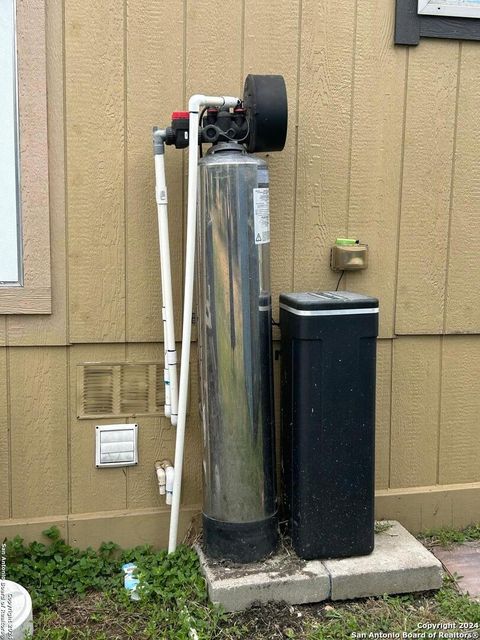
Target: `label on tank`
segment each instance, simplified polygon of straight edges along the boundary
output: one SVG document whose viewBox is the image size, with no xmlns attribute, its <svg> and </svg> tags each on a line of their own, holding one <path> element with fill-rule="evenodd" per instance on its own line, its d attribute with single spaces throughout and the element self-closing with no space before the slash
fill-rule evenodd
<svg viewBox="0 0 480 640">
<path fill-rule="evenodd" d="M 269 204 L 269 188 L 253 188 L 254 214 L 254 224 L 255 244 L 262 244 L 270 242 L 270 227 Z"/>
<path fill-rule="evenodd" d="M 269 186 L 269 182 L 268 171 L 266 168 L 258 168 L 257 173 L 258 188 L 259 187 L 267 187 Z"/>
</svg>

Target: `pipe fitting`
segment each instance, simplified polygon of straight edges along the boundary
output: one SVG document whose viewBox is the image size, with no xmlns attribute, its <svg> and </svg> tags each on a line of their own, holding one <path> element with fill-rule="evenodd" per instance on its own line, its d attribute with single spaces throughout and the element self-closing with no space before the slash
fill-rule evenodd
<svg viewBox="0 0 480 640">
<path fill-rule="evenodd" d="M 166 475 L 165 470 L 160 462 L 157 461 L 155 464 L 155 468 L 159 489 L 159 495 L 165 495 L 166 491 Z"/>
<path fill-rule="evenodd" d="M 171 502 L 168 502 L 168 490 L 169 482 L 171 485 L 170 494 L 174 493 L 173 492 L 173 466 L 171 461 L 167 459 L 163 459 L 165 460 L 155 462 L 155 470 L 159 487 L 159 491 L 160 495 L 165 495 L 167 492 L 167 504 L 171 504 Z M 169 468 L 171 471 L 166 472 Z"/>
<path fill-rule="evenodd" d="M 166 129 L 160 129 L 157 127 L 153 127 L 153 147 L 154 155 L 160 155 L 164 154 L 164 144 L 166 137 Z"/>
<path fill-rule="evenodd" d="M 208 96 L 201 94 L 196 94 L 190 97 L 188 107 L 190 113 L 198 113 L 202 107 L 223 107 L 232 108 L 241 104 L 241 100 L 239 98 L 230 96 Z"/>
</svg>

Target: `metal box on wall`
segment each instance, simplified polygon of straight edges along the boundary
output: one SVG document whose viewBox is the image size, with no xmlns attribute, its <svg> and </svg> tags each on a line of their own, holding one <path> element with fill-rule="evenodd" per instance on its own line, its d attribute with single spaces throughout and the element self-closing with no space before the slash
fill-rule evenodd
<svg viewBox="0 0 480 640">
<path fill-rule="evenodd" d="M 378 299 L 350 292 L 285 293 L 280 296 L 281 360 L 281 409 L 283 505 L 294 549 L 299 556 L 306 559 L 363 555 L 372 552 L 374 543 L 374 457 L 376 338 L 378 333 Z"/>
</svg>

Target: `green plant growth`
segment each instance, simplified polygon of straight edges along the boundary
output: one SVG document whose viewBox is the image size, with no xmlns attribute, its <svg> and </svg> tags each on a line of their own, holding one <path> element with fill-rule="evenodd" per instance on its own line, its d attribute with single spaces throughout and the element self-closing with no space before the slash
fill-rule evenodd
<svg viewBox="0 0 480 640">
<path fill-rule="evenodd" d="M 49 542 L 26 545 L 19 537 L 7 543 L 7 577 L 24 585 L 32 595 L 35 609 L 35 640 L 174 640 L 268 640 L 286 638 L 301 640 L 347 640 L 356 632 L 418 632 L 420 623 L 469 623 L 480 626 L 480 603 L 458 593 L 451 578 L 446 578 L 442 590 L 432 593 L 367 599 L 351 602 L 292 607 L 284 604 L 272 604 L 229 615 L 209 603 L 197 556 L 191 547 L 180 546 L 175 554 L 168 555 L 166 551 L 155 552 L 148 545 L 123 552 L 113 543 L 102 544 L 98 551 L 73 549 L 62 540 L 57 529 L 52 528 L 45 532 Z M 140 601 L 132 601 L 124 588 L 121 565 L 126 562 L 136 562 L 138 569 Z M 478 528 L 471 527 L 461 533 L 465 539 L 478 539 Z M 441 539 L 437 531 L 434 539 Z"/>
<path fill-rule="evenodd" d="M 431 624 L 428 637 L 447 637 L 439 626 L 435 632 L 435 625 L 456 625 L 458 631 L 460 622 L 467 624 L 475 631 L 475 625 L 480 625 L 480 604 L 458 593 L 451 579 L 446 579 L 441 590 L 435 593 L 411 594 L 364 599 L 348 602 L 327 602 L 314 605 L 289 607 L 288 605 L 268 605 L 229 616 L 230 627 L 235 621 L 235 626 L 242 629 L 242 638 L 259 640 L 291 638 L 298 640 L 351 640 L 354 634 L 366 634 L 361 637 L 378 637 L 379 633 L 401 638 L 404 633 L 421 636 L 425 624 Z M 231 640 L 231 636 L 227 634 L 222 636 L 222 640 Z M 450 627 L 450 632 L 456 631 Z"/>
<path fill-rule="evenodd" d="M 466 542 L 480 540 L 480 523 L 472 524 L 461 530 L 457 530 L 452 528 L 446 528 L 430 529 L 423 532 L 418 536 L 424 543 L 432 546 L 436 545 L 446 547 L 450 547 L 455 544 L 460 544 Z"/>
<path fill-rule="evenodd" d="M 44 536 L 50 540 L 50 545 L 39 542 L 33 542 L 27 546 L 19 536 L 7 542 L 7 578 L 22 584 L 29 590 L 35 610 L 70 596 L 82 594 L 91 589 L 101 591 L 121 585 L 118 563 L 114 557 L 119 548 L 112 543 L 104 543 L 97 552 L 92 549 L 82 550 L 72 548 L 61 539 L 59 531 L 55 526 L 43 532 Z"/>
<path fill-rule="evenodd" d="M 380 534 L 385 532 L 392 528 L 393 525 L 387 521 L 376 521 L 375 524 L 374 528 L 375 534 Z"/>
<path fill-rule="evenodd" d="M 200 573 L 198 557 L 193 549 L 180 545 L 176 552 L 170 555 L 164 550 L 157 552 L 147 545 L 122 552 L 115 543 L 103 543 L 97 552 L 91 548 L 84 550 L 72 548 L 61 539 L 58 529 L 52 528 L 43 533 L 51 543 L 34 542 L 26 546 L 21 538 L 17 537 L 7 543 L 7 578 L 22 584 L 31 594 L 35 611 L 36 623 L 35 639 L 66 640 L 73 638 L 127 638 L 131 637 L 150 638 L 174 638 L 180 640 L 208 640 L 224 617 L 222 611 L 209 603 L 204 580 Z M 142 600 L 133 602 L 124 588 L 121 565 L 126 562 L 135 562 L 140 583 L 138 588 Z M 61 610 L 61 603 L 67 599 L 66 605 L 73 611 L 66 620 L 56 619 L 56 612 Z M 75 627 L 79 620 L 70 617 L 80 611 L 87 612 L 87 618 L 81 623 L 82 635 Z M 105 625 L 109 630 L 109 635 L 103 635 Z"/>
<path fill-rule="evenodd" d="M 312 623 L 310 630 L 306 636 L 307 640 L 345 640 L 352 637 L 352 633 L 376 633 L 380 632 L 394 634 L 411 633 L 422 634 L 426 622 L 435 625 L 458 623 L 469 623 L 473 625 L 480 625 L 480 603 L 459 594 L 450 580 L 446 579 L 443 588 L 434 595 L 412 594 L 371 599 L 328 608 L 328 604 L 320 621 Z M 430 631 L 430 637 L 442 637 L 442 630 L 438 627 L 436 631 Z"/>
</svg>

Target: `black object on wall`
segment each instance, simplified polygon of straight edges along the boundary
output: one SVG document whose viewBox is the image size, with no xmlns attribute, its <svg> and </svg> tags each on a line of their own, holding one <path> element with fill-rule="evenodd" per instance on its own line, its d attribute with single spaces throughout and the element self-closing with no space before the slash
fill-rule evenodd
<svg viewBox="0 0 480 640">
<path fill-rule="evenodd" d="M 283 507 L 294 549 L 299 556 L 306 559 L 345 557 L 371 553 L 374 545 L 374 458 L 376 339 L 378 332 L 378 299 L 350 292 L 283 293 L 280 297 L 281 359 L 281 410 Z"/>
<path fill-rule="evenodd" d="M 429 15 L 418 15 L 418 0 L 396 0 L 395 44 L 418 45 L 421 37 L 475 40 L 480 40 L 480 19 L 476 18 L 452 17 Z"/>
</svg>

